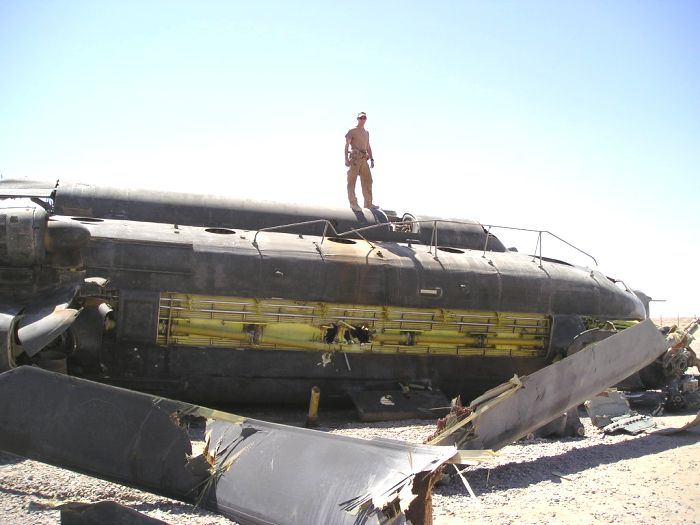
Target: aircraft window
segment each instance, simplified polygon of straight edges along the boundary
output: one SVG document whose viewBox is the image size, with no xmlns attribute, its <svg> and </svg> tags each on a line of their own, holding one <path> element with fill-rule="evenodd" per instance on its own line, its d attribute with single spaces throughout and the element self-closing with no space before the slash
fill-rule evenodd
<svg viewBox="0 0 700 525">
<path fill-rule="evenodd" d="M 204 230 L 210 233 L 227 235 L 236 233 L 236 231 L 230 229 L 224 228 L 208 228 Z"/>
<path fill-rule="evenodd" d="M 438 248 L 439 250 L 451 253 L 465 253 L 464 250 L 463 250 L 456 248 L 451 247 L 439 246 Z"/>
<path fill-rule="evenodd" d="M 90 217 L 71 217 L 72 220 L 82 222 L 90 222 L 94 223 L 103 222 L 103 219 L 96 218 Z"/>
<path fill-rule="evenodd" d="M 342 244 L 356 244 L 356 241 L 352 240 L 353 239 L 341 238 L 334 237 L 330 237 L 326 240 Z"/>
</svg>

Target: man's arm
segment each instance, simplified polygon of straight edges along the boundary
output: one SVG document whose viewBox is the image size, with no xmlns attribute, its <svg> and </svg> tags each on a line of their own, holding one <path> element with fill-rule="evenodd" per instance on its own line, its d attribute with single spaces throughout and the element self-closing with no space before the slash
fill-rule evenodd
<svg viewBox="0 0 700 525">
<path fill-rule="evenodd" d="M 372 149 L 370 144 L 368 140 L 367 151 L 369 155 L 370 165 L 371 168 L 374 168 L 374 162 L 372 150 Z"/>
<path fill-rule="evenodd" d="M 346 142 L 344 150 L 344 154 L 345 166 L 349 167 L 350 165 L 349 152 L 349 148 L 351 140 L 351 138 L 350 137 L 346 137 Z"/>
</svg>

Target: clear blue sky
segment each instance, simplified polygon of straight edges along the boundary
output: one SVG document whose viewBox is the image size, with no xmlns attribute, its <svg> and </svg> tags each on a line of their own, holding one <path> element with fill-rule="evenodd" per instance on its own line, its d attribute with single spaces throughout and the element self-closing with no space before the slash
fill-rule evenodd
<svg viewBox="0 0 700 525">
<path fill-rule="evenodd" d="M 653 304 L 652 314 L 670 316 L 700 314 L 698 230 L 700 226 L 700 10 L 699 1 L 532 2 L 268 2 L 198 1 L 0 1 L 0 173 L 4 177 L 77 180 L 346 206 L 343 159 L 344 133 L 355 124 L 355 113 L 366 110 L 376 164 L 374 172 L 376 202 L 388 209 L 479 220 L 484 223 L 550 230 L 596 257 L 602 271 L 667 302 Z M 506 243 L 531 253 L 535 243 L 499 232 Z M 544 253 L 559 256 L 556 246 L 547 244 Z"/>
</svg>

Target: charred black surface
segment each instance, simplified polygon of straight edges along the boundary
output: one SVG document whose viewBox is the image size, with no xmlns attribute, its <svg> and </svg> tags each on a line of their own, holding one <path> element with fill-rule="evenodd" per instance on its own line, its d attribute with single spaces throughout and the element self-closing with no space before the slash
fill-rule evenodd
<svg viewBox="0 0 700 525">
<path fill-rule="evenodd" d="M 398 381 L 431 383 L 449 395 L 472 396 L 517 374 L 528 374 L 548 363 L 542 358 L 504 358 L 394 355 L 334 356 L 333 362 L 322 367 L 319 353 L 222 349 L 203 347 L 195 349 L 174 345 L 155 345 L 160 292 L 164 291 L 226 296 L 271 297 L 293 300 L 389 305 L 422 308 L 452 308 L 557 314 L 549 356 L 562 353 L 580 330 L 583 316 L 602 318 L 643 318 L 643 307 L 634 294 L 620 289 L 600 273 L 554 262 L 537 263 L 529 256 L 511 253 L 489 253 L 487 258 L 479 251 L 429 253 L 427 247 L 387 243 L 334 243 L 326 239 L 265 232 L 240 232 L 223 235 L 191 227 L 107 220 L 85 223 L 92 236 L 84 255 L 90 275 L 107 275 L 120 300 L 116 313 L 117 329 L 95 351 L 77 350 L 89 359 L 75 365 L 88 367 L 80 373 L 117 384 L 204 403 L 249 402 L 277 402 L 306 403 L 310 386 L 320 386 L 325 400 L 337 399 L 349 390 L 361 388 L 396 388 Z M 100 370 L 89 369 L 89 363 L 100 363 Z"/>
<path fill-rule="evenodd" d="M 622 289 L 598 271 L 503 250 L 479 223 L 440 221 L 437 232 L 435 218 L 407 226 L 386 225 L 382 214 L 355 215 L 352 211 L 290 206 L 218 197 L 71 185 L 1 181 L 0 194 L 47 199 L 62 216 L 31 208 L 0 222 L 0 290 L 7 301 L 0 329 L 3 339 L 0 366 L 11 367 L 14 359 L 27 364 L 49 337 L 74 321 L 68 314 L 47 313 L 47 304 L 84 308 L 61 345 L 71 374 L 206 403 L 248 402 L 305 403 L 311 386 L 319 386 L 326 401 L 360 388 L 395 389 L 398 383 L 415 383 L 470 397 L 515 375 L 532 373 L 558 355 L 563 355 L 588 318 L 603 320 L 644 319 L 644 305 L 631 290 Z M 376 319 L 389 309 L 398 320 L 418 309 L 418 319 L 433 319 L 419 326 L 398 321 L 384 333 L 342 314 L 315 314 L 304 326 L 303 342 L 291 342 L 280 332 L 292 326 L 268 317 L 240 326 L 232 337 L 230 325 L 218 333 L 184 318 L 173 324 L 170 313 L 183 308 L 179 302 L 197 294 L 225 301 L 284 301 L 295 304 L 375 309 Z M 262 231 L 258 228 L 325 217 L 337 231 L 378 223 L 381 227 L 363 232 L 369 240 L 320 234 L 327 225 L 316 223 L 279 231 Z M 493 318 L 471 334 L 471 321 L 457 321 L 430 334 L 433 325 L 454 309 Z M 539 316 L 537 333 L 511 332 L 498 320 L 515 314 L 522 317 L 512 325 L 530 322 L 528 316 Z M 77 300 L 74 293 L 85 276 L 109 278 L 109 285 L 98 290 L 84 286 Z M 268 343 L 264 339 L 265 324 L 279 322 Z M 518 337 L 538 342 L 519 352 Z M 65 290 L 65 301 L 56 300 L 56 290 Z M 191 313 L 196 320 L 211 314 Z M 512 338 L 510 343 L 499 343 L 499 337 Z"/>
<path fill-rule="evenodd" d="M 315 235 L 322 235 L 327 225 L 317 221 L 324 218 L 337 233 L 384 224 L 387 220 L 384 214 L 372 213 L 368 210 L 354 212 L 349 209 L 297 205 L 221 196 L 138 189 L 112 188 L 79 183 L 53 183 L 38 181 L 0 181 L 0 197 L 4 191 L 11 194 L 19 188 L 30 193 L 33 187 L 35 196 L 52 197 L 55 213 L 69 216 L 165 223 L 213 228 L 258 230 L 270 227 L 282 232 Z M 434 220 L 442 221 L 437 228 L 437 243 L 448 246 L 503 252 L 505 248 L 497 237 L 487 234 L 482 225 L 475 221 L 463 221 L 445 222 L 445 218 L 407 215 L 420 223 L 397 231 L 389 226 L 382 226 L 363 231 L 362 236 L 369 239 L 399 242 L 411 241 L 426 244 L 433 243 L 436 228 Z M 296 224 L 316 220 L 314 224 Z M 358 240 L 359 235 L 349 235 Z M 397 216 L 394 221 L 401 221 Z"/>
<path fill-rule="evenodd" d="M 38 363 L 43 357 L 35 355 L 50 345 L 50 352 L 59 351 L 65 364 L 65 355 L 71 351 L 71 345 L 61 344 L 61 339 L 78 314 L 74 299 L 85 275 L 80 249 L 88 240 L 90 233 L 79 224 L 51 223 L 46 212 L 42 208 L 22 207 L 8 207 L 0 210 L 0 371 L 6 370 L 20 363 Z"/>
<path fill-rule="evenodd" d="M 585 316 L 607 319 L 644 319 L 644 307 L 634 293 L 619 288 L 600 272 L 570 265 L 535 261 L 530 256 L 514 253 L 489 253 L 487 258 L 479 251 L 468 250 L 461 254 L 441 253 L 437 257 L 425 247 L 410 247 L 393 243 L 368 244 L 362 241 L 352 245 L 335 244 L 317 237 L 302 238 L 285 234 L 246 232 L 230 236 L 211 234 L 200 228 L 181 227 L 176 229 L 169 225 L 131 222 L 104 221 L 85 225 L 92 233 L 85 256 L 90 275 L 108 274 L 113 287 L 126 290 L 187 292 L 214 295 L 237 295 L 365 304 L 452 308 Z"/>
<path fill-rule="evenodd" d="M 482 357 L 467 358 L 443 356 L 347 355 L 337 355 L 324 367 L 321 355 L 315 353 L 272 350 L 238 350 L 219 348 L 164 347 L 151 344 L 130 346 L 114 341 L 106 341 L 101 354 L 101 368 L 81 370 L 79 375 L 124 387 L 166 395 L 193 402 L 218 405 L 230 403 L 294 404 L 301 405 L 308 403 L 310 387 L 320 386 L 323 403 L 348 405 L 347 391 L 396 389 L 398 383 L 423 385 L 438 388 L 451 398 L 459 394 L 471 398 L 517 374 L 531 373 L 548 364 L 546 358 L 518 358 L 498 359 Z"/>
</svg>

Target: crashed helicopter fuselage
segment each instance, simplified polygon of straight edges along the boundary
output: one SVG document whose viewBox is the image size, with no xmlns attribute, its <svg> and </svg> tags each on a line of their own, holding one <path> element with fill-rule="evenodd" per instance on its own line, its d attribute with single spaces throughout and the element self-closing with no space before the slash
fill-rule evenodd
<svg viewBox="0 0 700 525">
<path fill-rule="evenodd" d="M 83 308 L 76 321 L 49 347 L 53 356 L 64 354 L 70 374 L 197 402 L 305 402 L 312 386 L 319 386 L 326 399 L 341 398 L 354 390 L 404 387 L 437 388 L 449 395 L 461 394 L 469 398 L 517 374 L 530 374 L 566 352 L 574 337 L 586 329 L 591 320 L 640 320 L 646 317 L 645 307 L 635 294 L 596 270 L 509 251 L 477 222 L 424 221 L 420 230 L 412 220 L 391 224 L 380 217 L 359 233 L 340 231 L 346 222 L 360 229 L 374 220 L 342 210 L 331 221 L 309 221 L 316 210 L 291 211 L 285 219 L 302 218 L 294 226 L 267 231 L 252 228 L 258 216 L 267 216 L 252 209 L 240 218 L 245 230 L 220 222 L 194 227 L 180 222 L 148 222 L 81 215 L 59 215 L 39 209 L 5 209 L 5 257 L 0 252 L 0 264 L 8 271 L 25 271 L 27 284 L 53 264 L 69 276 L 107 277 L 107 286 L 84 285 L 73 303 Z M 8 337 L 3 350 L 7 361 L 22 363 L 40 358 L 43 352 L 25 352 L 22 337 Z M 109 216 L 106 196 L 72 211 L 100 209 Z M 21 327 L 23 309 L 16 308 L 7 314 Z M 28 252 L 22 238 L 39 239 Z M 190 222 L 204 214 L 189 211 Z M 52 197 L 60 203 L 58 189 Z M 164 200 L 157 194 L 152 202 Z"/>
</svg>

